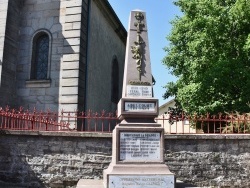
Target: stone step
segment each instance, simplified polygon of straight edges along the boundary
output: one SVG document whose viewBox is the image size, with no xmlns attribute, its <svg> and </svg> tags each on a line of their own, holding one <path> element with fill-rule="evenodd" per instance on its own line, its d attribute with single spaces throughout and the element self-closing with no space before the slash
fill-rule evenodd
<svg viewBox="0 0 250 188">
<path fill-rule="evenodd" d="M 103 180 L 86 179 L 83 179 L 79 180 L 79 181 L 76 187 L 77 188 L 104 188 L 103 181 Z M 177 179 L 175 188 L 211 188 L 209 187 L 199 187 L 189 184 L 183 182 L 179 180 L 178 181 Z"/>
<path fill-rule="evenodd" d="M 100 180 L 86 179 L 82 179 L 78 181 L 76 188 L 104 188 L 103 181 L 104 180 Z"/>
</svg>

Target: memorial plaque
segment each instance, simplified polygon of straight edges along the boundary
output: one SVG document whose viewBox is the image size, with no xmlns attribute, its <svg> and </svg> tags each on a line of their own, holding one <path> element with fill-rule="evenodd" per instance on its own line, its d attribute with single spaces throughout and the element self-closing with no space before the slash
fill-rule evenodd
<svg viewBox="0 0 250 188">
<path fill-rule="evenodd" d="M 122 161 L 138 161 L 136 162 L 145 161 L 160 161 L 161 152 L 160 151 L 160 140 L 161 136 L 159 132 L 120 132 L 120 156 L 119 160 Z"/>
<path fill-rule="evenodd" d="M 143 86 L 131 85 L 127 85 L 127 97 L 152 97 L 152 86 Z"/>
<path fill-rule="evenodd" d="M 133 175 L 128 176 L 122 175 L 118 175 L 114 176 L 109 176 L 109 188 L 174 188 L 174 176 L 160 175 L 147 175 L 141 176 L 142 175 L 137 175 L 131 176 Z"/>
<path fill-rule="evenodd" d="M 155 103 L 151 102 L 128 102 L 126 101 L 124 105 L 125 107 L 125 111 L 131 112 L 136 111 L 143 111 L 154 112 L 155 110 Z"/>
</svg>

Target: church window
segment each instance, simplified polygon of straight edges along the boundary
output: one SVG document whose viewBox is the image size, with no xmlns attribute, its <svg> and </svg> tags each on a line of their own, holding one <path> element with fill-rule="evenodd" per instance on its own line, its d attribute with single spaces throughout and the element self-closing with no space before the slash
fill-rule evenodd
<svg viewBox="0 0 250 188">
<path fill-rule="evenodd" d="M 111 85 L 111 101 L 115 103 L 116 105 L 119 101 L 119 68 L 117 58 L 115 58 L 117 57 L 113 58 L 112 65 L 111 80 L 112 78 Z"/>
<path fill-rule="evenodd" d="M 31 71 L 31 79 L 36 80 L 43 80 L 48 79 L 49 58 L 50 39 L 48 34 L 44 32 L 38 32 L 40 33 L 36 34 L 33 40 L 32 58 Z"/>
</svg>

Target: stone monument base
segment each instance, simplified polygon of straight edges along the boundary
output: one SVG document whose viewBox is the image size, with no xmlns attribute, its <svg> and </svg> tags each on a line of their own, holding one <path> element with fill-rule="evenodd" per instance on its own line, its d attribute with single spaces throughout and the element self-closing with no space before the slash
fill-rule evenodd
<svg viewBox="0 0 250 188">
<path fill-rule="evenodd" d="M 87 179 L 83 179 L 79 180 L 76 188 L 104 188 L 103 180 Z M 189 184 L 188 184 L 178 180 L 176 180 L 175 188 L 187 188 L 191 187 L 194 188 L 197 186 Z"/>
<path fill-rule="evenodd" d="M 129 164 L 131 165 L 125 164 L 119 164 L 113 165 L 111 163 L 108 169 L 104 170 L 104 187 L 107 188 L 132 188 L 130 187 L 137 188 L 174 188 L 175 186 L 175 178 L 174 174 L 169 171 L 168 167 L 164 164 Z"/>
<path fill-rule="evenodd" d="M 169 171 L 169 169 L 165 163 L 163 150 L 164 144 L 164 129 L 160 125 L 155 123 L 154 126 L 147 127 L 147 124 L 127 124 L 126 125 L 122 124 L 117 125 L 113 131 L 112 161 L 109 166 L 104 172 L 103 177 L 104 181 L 104 188 L 171 188 L 175 188 L 175 175 Z"/>
<path fill-rule="evenodd" d="M 103 180 L 99 180 L 87 179 L 82 179 L 78 181 L 76 188 L 104 188 Z"/>
</svg>

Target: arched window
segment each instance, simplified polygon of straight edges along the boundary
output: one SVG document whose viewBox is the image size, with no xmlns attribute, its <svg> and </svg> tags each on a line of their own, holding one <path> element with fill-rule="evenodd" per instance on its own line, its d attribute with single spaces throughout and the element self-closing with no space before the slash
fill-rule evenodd
<svg viewBox="0 0 250 188">
<path fill-rule="evenodd" d="M 49 35 L 47 33 L 43 32 L 38 32 L 33 39 L 32 59 L 31 68 L 31 79 L 38 80 L 43 80 L 48 79 L 49 57 L 50 39 Z"/>
<path fill-rule="evenodd" d="M 116 105 L 119 101 L 119 67 L 118 62 L 116 57 L 114 57 L 112 63 L 111 80 L 111 101 L 115 103 Z"/>
</svg>

